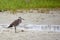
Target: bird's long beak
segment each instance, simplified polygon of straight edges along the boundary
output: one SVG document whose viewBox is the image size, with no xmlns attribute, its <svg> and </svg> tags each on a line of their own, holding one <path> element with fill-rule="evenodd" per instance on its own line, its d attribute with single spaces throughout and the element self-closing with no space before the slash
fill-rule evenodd
<svg viewBox="0 0 60 40">
<path fill-rule="evenodd" d="M 23 17 L 22 20 L 24 20 Z"/>
</svg>

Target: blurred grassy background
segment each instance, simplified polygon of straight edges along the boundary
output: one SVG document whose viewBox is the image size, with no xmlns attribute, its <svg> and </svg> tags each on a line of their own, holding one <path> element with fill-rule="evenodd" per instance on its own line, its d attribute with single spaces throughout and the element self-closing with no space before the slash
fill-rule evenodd
<svg viewBox="0 0 60 40">
<path fill-rule="evenodd" d="M 0 0 L 0 10 L 11 10 L 24 9 L 28 9 L 41 8 L 59 8 L 60 6 L 60 0 Z"/>
</svg>

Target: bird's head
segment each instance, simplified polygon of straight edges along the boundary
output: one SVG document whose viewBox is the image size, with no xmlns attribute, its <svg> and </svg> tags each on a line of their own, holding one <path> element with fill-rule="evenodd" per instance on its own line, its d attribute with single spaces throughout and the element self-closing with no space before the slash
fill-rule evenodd
<svg viewBox="0 0 60 40">
<path fill-rule="evenodd" d="M 23 18 L 19 17 L 18 16 L 19 19 L 24 20 Z"/>
</svg>

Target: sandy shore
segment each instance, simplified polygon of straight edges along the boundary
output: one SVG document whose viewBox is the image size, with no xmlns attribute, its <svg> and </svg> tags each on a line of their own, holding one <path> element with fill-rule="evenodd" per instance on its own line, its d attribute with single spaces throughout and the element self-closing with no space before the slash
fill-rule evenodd
<svg viewBox="0 0 60 40">
<path fill-rule="evenodd" d="M 24 25 L 23 26 L 30 24 L 34 24 L 41 25 L 43 24 L 44 25 L 48 24 L 46 25 L 60 25 L 60 11 L 49 11 L 49 13 L 45 14 L 47 13 L 35 13 L 37 12 L 33 13 L 21 13 L 17 12 L 17 14 L 12 15 L 14 14 L 10 14 L 10 12 L 6 11 L 8 12 L 0 12 L 0 24 L 4 24 L 2 25 L 6 24 L 10 25 L 9 24 L 13 21 L 19 17 L 21 16 L 21 17 L 25 19 L 26 20 L 22 20 L 24 21 L 20 24 L 20 26 Z M 19 30 L 16 31 L 19 33 L 14 33 L 14 29 L 6 29 L 8 30 L 3 30 L 0 34 L 0 40 L 60 40 L 60 32 L 47 32 L 43 31 L 45 32 L 38 31 L 34 31 L 30 30 L 32 31 L 26 30 L 23 32 L 22 32 Z"/>
<path fill-rule="evenodd" d="M 26 31 L 25 29 L 25 32 L 18 31 L 20 32 L 16 33 L 10 31 L 8 32 L 9 31 L 5 31 L 1 33 L 0 34 L 0 40 L 60 40 L 60 33 L 52 32 L 46 32 L 34 31 Z"/>
</svg>

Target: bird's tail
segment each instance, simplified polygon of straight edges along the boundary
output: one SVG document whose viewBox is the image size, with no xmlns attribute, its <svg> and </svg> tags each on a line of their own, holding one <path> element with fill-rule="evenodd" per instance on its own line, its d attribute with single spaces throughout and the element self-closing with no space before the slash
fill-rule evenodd
<svg viewBox="0 0 60 40">
<path fill-rule="evenodd" d="M 12 27 L 12 25 L 9 25 L 8 28 Z"/>
</svg>

